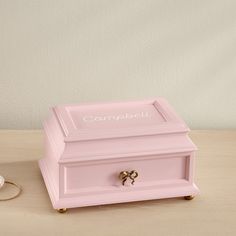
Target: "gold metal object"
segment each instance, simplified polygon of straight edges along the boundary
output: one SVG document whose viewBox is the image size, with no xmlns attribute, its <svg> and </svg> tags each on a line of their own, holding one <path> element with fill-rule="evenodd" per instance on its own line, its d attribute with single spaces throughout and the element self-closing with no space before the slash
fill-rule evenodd
<svg viewBox="0 0 236 236">
<path fill-rule="evenodd" d="M 57 209 L 57 210 L 59 213 L 63 213 L 67 212 L 67 208 L 59 208 L 61 209 Z"/>
<path fill-rule="evenodd" d="M 135 178 L 139 177 L 138 176 L 138 172 L 134 170 L 131 171 L 129 176 L 132 181 L 131 184 L 133 185 L 135 181 Z"/>
<path fill-rule="evenodd" d="M 185 196 L 184 199 L 186 200 L 190 200 L 194 199 L 195 196 L 191 195 L 187 196 Z"/>
<path fill-rule="evenodd" d="M 138 172 L 135 170 L 131 170 L 133 171 L 128 172 L 130 171 L 124 171 L 120 172 L 119 177 L 122 181 L 122 184 L 123 186 L 129 177 L 132 181 L 131 184 L 133 185 L 135 181 L 135 178 L 139 177 L 138 176 Z"/>
<path fill-rule="evenodd" d="M 0 201 L 6 201 L 11 200 L 16 198 L 20 195 L 22 191 L 22 187 L 19 185 L 13 182 L 5 180 L 4 184 L 9 184 L 17 188 L 18 190 L 16 194 L 7 198 L 0 198 Z"/>
<path fill-rule="evenodd" d="M 126 181 L 129 176 L 129 172 L 127 171 L 122 171 L 121 173 L 120 171 L 119 177 L 122 181 L 122 185 L 124 185 Z"/>
</svg>

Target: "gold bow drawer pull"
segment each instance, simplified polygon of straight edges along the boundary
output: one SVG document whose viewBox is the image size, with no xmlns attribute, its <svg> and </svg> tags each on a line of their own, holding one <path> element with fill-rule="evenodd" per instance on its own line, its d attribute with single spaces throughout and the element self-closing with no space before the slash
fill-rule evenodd
<svg viewBox="0 0 236 236">
<path fill-rule="evenodd" d="M 135 170 L 131 170 L 133 171 L 124 171 L 120 172 L 119 177 L 120 180 L 122 180 L 122 185 L 125 185 L 125 183 L 127 180 L 128 179 L 132 180 L 131 181 L 132 186 L 135 182 L 135 180 L 138 176 L 138 172 Z"/>
</svg>

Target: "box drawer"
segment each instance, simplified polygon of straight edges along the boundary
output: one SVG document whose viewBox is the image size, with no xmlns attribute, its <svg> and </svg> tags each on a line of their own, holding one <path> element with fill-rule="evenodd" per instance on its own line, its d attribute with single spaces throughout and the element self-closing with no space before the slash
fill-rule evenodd
<svg viewBox="0 0 236 236">
<path fill-rule="evenodd" d="M 62 165 L 61 171 L 64 173 L 60 176 L 63 176 L 61 194 L 65 196 L 90 194 L 102 192 L 101 193 L 112 191 L 131 191 L 142 188 L 153 187 L 167 183 L 179 183 L 188 181 L 189 166 L 191 154 L 187 153 L 181 154 L 157 156 L 154 155 L 150 156 L 122 158 L 104 161 L 102 160 L 90 162 L 82 162 Z M 124 171 L 130 173 L 134 169 L 139 175 L 134 179 L 134 183 L 132 185 L 132 176 L 127 176 L 123 186 L 123 179 L 120 179 L 120 173 Z"/>
</svg>

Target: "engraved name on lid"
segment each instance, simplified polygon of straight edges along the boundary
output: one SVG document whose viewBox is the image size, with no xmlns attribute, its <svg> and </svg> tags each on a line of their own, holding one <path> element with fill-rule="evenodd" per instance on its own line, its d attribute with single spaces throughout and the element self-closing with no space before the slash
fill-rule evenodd
<svg viewBox="0 0 236 236">
<path fill-rule="evenodd" d="M 52 108 L 58 118 L 65 136 L 65 141 L 73 141 L 97 139 L 136 136 L 159 134 L 169 133 L 186 132 L 189 130 L 184 122 L 175 112 L 165 99 L 161 98 L 156 98 L 156 99 L 141 101 L 121 102 L 101 103 L 70 105 L 59 106 Z"/>
</svg>

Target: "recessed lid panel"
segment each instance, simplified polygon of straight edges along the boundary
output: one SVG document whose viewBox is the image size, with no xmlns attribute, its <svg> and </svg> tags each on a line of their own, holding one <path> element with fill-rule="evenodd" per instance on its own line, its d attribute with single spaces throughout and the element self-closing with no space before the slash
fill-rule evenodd
<svg viewBox="0 0 236 236">
<path fill-rule="evenodd" d="M 58 106 L 53 108 L 64 132 L 65 136 L 65 141 L 72 141 L 122 137 L 150 135 L 168 133 L 187 132 L 188 128 L 185 124 L 175 113 L 168 103 L 162 98 L 158 98 L 153 100 L 126 102 L 100 103 L 94 104 L 86 104 L 72 105 Z"/>
</svg>

